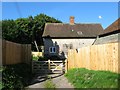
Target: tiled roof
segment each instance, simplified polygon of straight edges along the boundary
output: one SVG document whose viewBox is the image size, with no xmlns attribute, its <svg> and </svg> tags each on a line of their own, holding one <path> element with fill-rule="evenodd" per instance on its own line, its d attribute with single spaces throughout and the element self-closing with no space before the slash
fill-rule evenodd
<svg viewBox="0 0 120 90">
<path fill-rule="evenodd" d="M 111 32 L 120 30 L 120 18 L 118 19 L 109 26 L 104 30 L 104 34 L 109 33 Z"/>
<path fill-rule="evenodd" d="M 70 25 L 71 24 L 56 23 L 46 23 L 45 28 L 43 33 L 43 37 L 48 37 L 46 36 L 53 37 L 95 37 L 101 33 L 103 33 L 103 29 L 101 25 L 99 24 L 80 24 L 82 23 L 78 24 Z"/>
</svg>

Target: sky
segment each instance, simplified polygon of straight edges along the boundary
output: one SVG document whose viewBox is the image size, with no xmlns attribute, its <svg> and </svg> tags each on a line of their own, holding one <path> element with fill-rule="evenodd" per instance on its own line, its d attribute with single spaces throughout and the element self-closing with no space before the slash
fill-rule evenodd
<svg viewBox="0 0 120 90">
<path fill-rule="evenodd" d="M 118 19 L 118 2 L 2 2 L 2 20 L 9 19 L 25 18 L 31 16 L 35 16 L 41 13 L 43 13 L 47 15 L 55 18 L 62 21 L 64 23 L 69 23 L 69 18 L 70 16 L 74 16 L 75 18 L 75 23 L 100 23 L 103 27 L 104 28 L 108 27 L 108 26 L 116 20 Z"/>
</svg>

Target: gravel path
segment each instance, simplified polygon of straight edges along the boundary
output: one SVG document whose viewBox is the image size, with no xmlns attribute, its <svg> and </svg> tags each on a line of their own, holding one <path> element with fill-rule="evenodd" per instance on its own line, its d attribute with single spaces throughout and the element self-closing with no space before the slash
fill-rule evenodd
<svg viewBox="0 0 120 90">
<path fill-rule="evenodd" d="M 56 74 L 52 74 L 48 76 L 52 77 L 51 78 L 53 83 L 56 85 L 56 89 L 59 90 L 61 88 L 71 88 L 71 90 L 75 90 L 72 88 L 74 88 L 68 81 L 66 77 L 64 75 Z M 34 78 L 32 83 L 34 83 L 26 88 L 29 88 L 25 90 L 31 90 L 33 87 L 34 89 L 35 90 L 36 87 L 36 89 L 40 88 L 44 88 L 44 84 L 46 80 L 46 77 L 44 76 L 39 76 L 35 78 Z M 34 82 L 39 82 L 37 83 Z"/>
</svg>

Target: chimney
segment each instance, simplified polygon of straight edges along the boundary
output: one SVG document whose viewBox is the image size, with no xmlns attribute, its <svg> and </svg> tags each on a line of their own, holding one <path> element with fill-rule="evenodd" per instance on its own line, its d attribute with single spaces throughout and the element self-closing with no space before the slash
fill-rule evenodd
<svg viewBox="0 0 120 90">
<path fill-rule="evenodd" d="M 74 16 L 70 16 L 70 24 L 73 25 L 74 25 Z"/>
</svg>

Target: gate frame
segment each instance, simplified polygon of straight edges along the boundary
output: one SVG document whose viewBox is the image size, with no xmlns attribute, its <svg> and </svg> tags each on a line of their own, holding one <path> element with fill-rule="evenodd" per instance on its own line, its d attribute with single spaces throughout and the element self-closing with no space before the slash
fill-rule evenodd
<svg viewBox="0 0 120 90">
<path fill-rule="evenodd" d="M 49 60 L 42 61 L 32 61 L 32 73 L 38 73 L 34 71 L 37 71 L 38 69 L 41 70 L 43 69 L 39 69 L 41 68 L 41 66 L 45 67 L 43 66 L 46 64 L 48 64 L 48 70 L 50 71 L 52 71 L 53 74 L 55 70 L 59 70 L 57 71 L 61 70 L 62 75 L 63 74 L 67 72 L 68 68 L 68 63 L 67 59 L 63 60 L 53 60 L 47 59 Z M 39 63 L 42 62 L 44 63 L 43 65 L 39 65 L 38 66 L 37 70 L 35 67 L 34 69 L 34 65 L 38 62 L 38 64 L 41 64 Z M 53 65 L 54 63 L 55 67 L 54 69 L 51 69 L 51 63 Z M 47 74 L 48 73 L 49 73 L 48 71 L 47 73 L 47 69 L 43 68 Z M 60 61 L 60 64 L 59 65 L 55 64 L 56 62 L 59 63 Z M 61 69 L 56 69 L 58 68 L 56 67 L 61 67 Z M 60 66 L 60 65 L 61 65 L 62 66 Z"/>
</svg>

